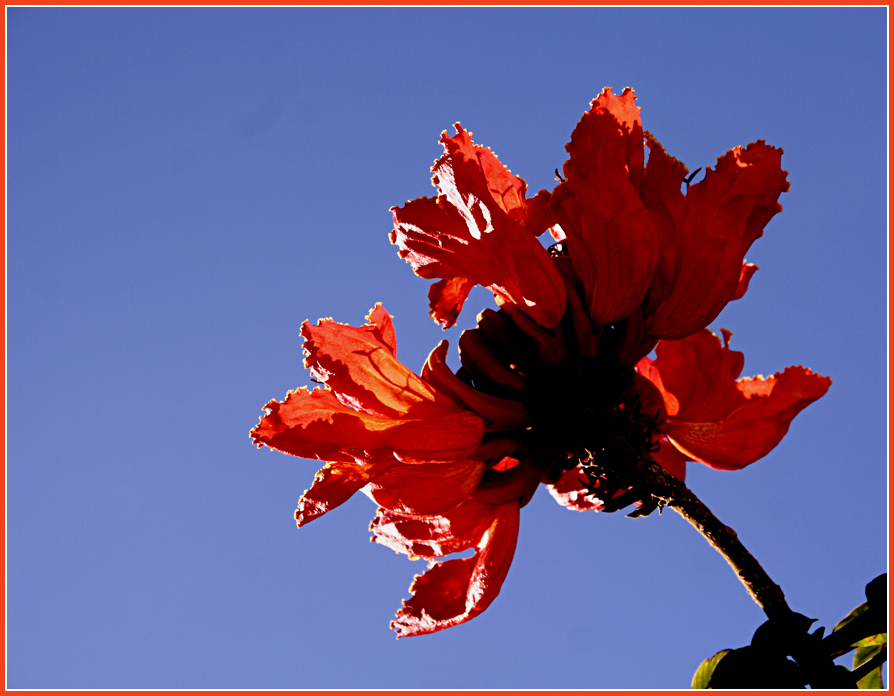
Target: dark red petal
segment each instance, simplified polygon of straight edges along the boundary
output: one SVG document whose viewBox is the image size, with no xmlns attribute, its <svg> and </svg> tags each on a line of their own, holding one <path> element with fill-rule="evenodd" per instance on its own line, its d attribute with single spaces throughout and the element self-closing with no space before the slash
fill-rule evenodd
<svg viewBox="0 0 894 696">
<path fill-rule="evenodd" d="M 482 503 L 499 504 L 521 500 L 528 501 L 549 470 L 541 465 L 534 463 L 530 458 L 525 458 L 516 466 L 502 471 L 492 469 L 485 474 L 478 486 L 472 494 L 473 499 Z"/>
<path fill-rule="evenodd" d="M 486 430 L 512 430 L 528 424 L 533 419 L 522 402 L 499 398 L 474 389 L 456 376 L 446 363 L 448 344 L 443 340 L 430 354 L 422 371 L 423 379 L 442 393 L 449 395 L 456 403 L 465 405 L 489 421 Z"/>
<path fill-rule="evenodd" d="M 370 478 L 399 463 L 396 462 L 374 465 L 330 462 L 316 473 L 311 489 L 306 490 L 299 501 L 295 514 L 297 525 L 299 527 L 319 517 L 345 502 L 355 493 L 368 483 Z"/>
<path fill-rule="evenodd" d="M 474 557 L 431 563 L 427 572 L 416 577 L 410 589 L 414 596 L 405 601 L 392 624 L 399 637 L 422 635 L 463 623 L 483 612 L 497 596 L 511 564 L 517 540 L 520 507 L 517 502 L 493 507 L 491 523 L 478 545 L 478 551 Z"/>
<path fill-rule="evenodd" d="M 646 142 L 650 151 L 641 189 L 641 197 L 651 217 L 660 244 L 660 256 L 655 277 L 649 291 L 649 305 L 654 308 L 661 304 L 671 293 L 677 269 L 678 239 L 685 221 L 686 199 L 680 188 L 688 172 L 685 165 L 666 153 L 658 141 L 650 134 L 646 133 Z"/>
<path fill-rule="evenodd" d="M 787 173 L 780 168 L 782 151 L 758 141 L 744 149 L 737 147 L 718 159 L 715 170 L 708 168 L 704 179 L 687 190 L 685 223 L 678 238 L 674 261 L 675 269 L 671 294 L 657 309 L 647 325 L 647 332 L 656 338 L 669 339 L 683 338 L 708 325 L 735 295 L 740 283 L 742 262 L 753 241 L 762 234 L 763 228 L 782 207 L 777 201 L 780 194 L 788 190 Z"/>
<path fill-rule="evenodd" d="M 558 482 L 546 486 L 548 491 L 558 503 L 569 509 L 577 511 L 599 511 L 603 509 L 603 502 L 589 495 L 587 490 L 583 483 L 587 478 L 579 465 L 572 469 L 564 472 Z"/>
<path fill-rule="evenodd" d="M 650 380 L 662 393 L 667 415 L 709 421 L 722 417 L 738 400 L 735 380 L 740 375 L 744 365 L 744 356 L 741 352 L 729 350 L 728 344 L 730 333 L 725 331 L 726 344 L 722 345 L 719 338 L 708 329 L 702 330 L 684 339 L 673 341 L 660 341 L 656 349 L 657 360 L 645 358 L 637 364 L 638 372 Z"/>
<path fill-rule="evenodd" d="M 731 300 L 741 299 L 747 291 L 749 286 L 750 280 L 754 274 L 759 268 L 757 265 L 748 263 L 743 263 L 740 272 L 739 282 L 736 290 Z"/>
<path fill-rule="evenodd" d="M 410 263 L 422 278 L 462 279 L 451 284 L 440 285 L 430 296 L 433 317 L 446 328 L 453 324 L 472 281 L 492 290 L 498 302 L 516 305 L 549 329 L 558 323 L 564 311 L 565 293 L 564 285 L 547 252 L 524 225 L 529 223 L 528 204 L 524 196 L 524 183 L 502 166 L 491 152 L 472 143 L 468 133 L 457 124 L 457 135 L 441 135 L 446 154 L 435 163 L 433 180 L 442 192 L 437 200 L 425 198 L 410 201 L 400 208 L 392 208 L 394 223 L 391 241 L 400 247 L 399 255 Z"/>
<path fill-rule="evenodd" d="M 485 462 L 469 459 L 462 459 L 450 463 L 399 465 L 372 479 L 367 486 L 368 493 L 379 506 L 398 512 L 413 515 L 429 515 L 446 512 L 463 502 L 477 487 L 485 468 Z"/>
<path fill-rule="evenodd" d="M 596 324 L 606 324 L 628 316 L 643 299 L 654 277 L 659 257 L 658 237 L 650 215 L 639 196 L 643 170 L 643 133 L 632 90 L 627 90 L 618 98 L 607 88 L 580 120 L 565 148 L 571 157 L 564 165 L 566 181 L 554 189 L 550 204 L 552 215 L 566 234 L 570 257 L 586 291 L 589 313 Z"/>
<path fill-rule="evenodd" d="M 657 452 L 652 453 L 653 459 L 669 473 L 676 478 L 681 481 L 685 480 L 687 458 L 684 454 L 674 447 L 673 443 L 663 437 L 659 442 L 660 447 Z"/>
<path fill-rule="evenodd" d="M 408 463 L 451 462 L 471 454 L 480 444 L 484 428 L 484 420 L 468 410 L 442 408 L 434 417 L 427 408 L 422 418 L 415 417 L 413 409 L 409 409 L 403 416 L 392 418 L 380 417 L 356 411 L 341 403 L 331 391 L 319 389 L 312 391 L 303 388 L 289 393 L 284 402 L 270 401 L 266 407 L 268 411 L 251 433 L 254 442 L 292 455 L 311 459 L 366 462 L 388 462 L 397 459 Z"/>
<path fill-rule="evenodd" d="M 403 514 L 383 508 L 379 509 L 369 529 L 375 534 L 371 540 L 408 556 L 432 559 L 463 551 L 477 546 L 493 521 L 494 506 L 478 502 L 470 499 L 448 512 L 428 516 Z"/>
<path fill-rule="evenodd" d="M 777 445 L 788 431 L 791 422 L 799 412 L 825 394 L 832 381 L 801 366 L 787 368 L 769 378 L 744 378 L 735 383 L 740 397 L 738 405 L 727 413 L 722 420 L 713 422 L 694 422 L 679 418 L 669 418 L 667 425 L 668 436 L 679 449 L 691 458 L 716 469 L 733 470 L 740 469 L 765 456 Z"/>
<path fill-rule="evenodd" d="M 550 212 L 550 203 L 551 193 L 545 189 L 538 192 L 535 197 L 526 201 L 527 208 L 526 215 L 524 222 L 525 227 L 536 236 L 540 236 L 549 228 L 556 224 Z"/>
</svg>

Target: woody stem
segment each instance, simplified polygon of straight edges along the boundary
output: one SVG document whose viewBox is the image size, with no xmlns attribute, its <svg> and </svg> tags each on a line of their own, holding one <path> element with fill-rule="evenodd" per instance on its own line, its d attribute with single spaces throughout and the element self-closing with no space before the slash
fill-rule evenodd
<svg viewBox="0 0 894 696">
<path fill-rule="evenodd" d="M 684 483 L 662 470 L 656 481 L 652 495 L 682 516 L 724 557 L 754 600 L 770 618 L 791 612 L 780 587 L 774 583 L 759 563 L 740 541 L 735 531 L 721 522 Z"/>
</svg>

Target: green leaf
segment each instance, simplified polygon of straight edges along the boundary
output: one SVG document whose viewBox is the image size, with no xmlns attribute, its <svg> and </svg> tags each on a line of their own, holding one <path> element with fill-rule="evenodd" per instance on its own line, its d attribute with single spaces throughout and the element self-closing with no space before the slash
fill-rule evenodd
<svg viewBox="0 0 894 696">
<path fill-rule="evenodd" d="M 868 610 L 869 606 L 866 601 L 851 611 L 846 617 L 837 623 L 833 630 L 833 632 L 840 630 L 843 627 Z"/>
<path fill-rule="evenodd" d="M 854 643 L 854 646 L 858 647 L 879 646 L 887 645 L 887 633 L 883 633 L 870 636 Z"/>
<path fill-rule="evenodd" d="M 728 649 L 724 649 L 717 653 L 713 656 L 703 661 L 697 670 L 692 681 L 691 689 L 707 689 L 714 671 L 721 658 L 731 651 Z"/>
<path fill-rule="evenodd" d="M 858 688 L 865 689 L 884 689 L 882 678 L 882 665 L 879 666 L 857 682 Z M 855 669 L 880 653 L 885 644 L 874 644 L 864 647 L 859 647 L 856 652 L 854 659 L 854 669 Z M 877 635 L 872 638 L 877 638 Z"/>
</svg>

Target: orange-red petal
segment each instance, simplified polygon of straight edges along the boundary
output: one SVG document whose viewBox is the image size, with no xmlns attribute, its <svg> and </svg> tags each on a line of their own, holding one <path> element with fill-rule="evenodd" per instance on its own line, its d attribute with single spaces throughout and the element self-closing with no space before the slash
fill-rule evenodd
<svg viewBox="0 0 894 696">
<path fill-rule="evenodd" d="M 297 526 L 300 527 L 342 504 L 369 482 L 371 478 L 398 463 L 392 462 L 371 465 L 339 462 L 330 462 L 316 473 L 311 489 L 306 490 L 299 501 L 295 514 Z"/>
<path fill-rule="evenodd" d="M 728 349 L 729 332 L 724 332 L 724 344 L 710 331 L 704 329 L 693 336 L 677 341 L 663 341 L 657 346 L 657 360 L 643 359 L 637 369 L 656 384 L 664 396 L 669 416 L 661 427 L 668 438 L 688 459 L 702 462 L 713 468 L 728 470 L 741 469 L 768 454 L 780 441 L 799 412 L 825 394 L 832 381 L 801 366 L 791 367 L 768 378 L 759 377 L 736 379 L 744 366 L 742 354 Z"/>
<path fill-rule="evenodd" d="M 558 324 L 564 311 L 565 287 L 547 252 L 525 225 L 540 225 L 546 220 L 542 215 L 529 219 L 524 182 L 510 173 L 490 151 L 474 144 L 466 131 L 456 124 L 456 136 L 441 135 L 446 153 L 435 163 L 433 180 L 442 193 L 437 199 L 421 198 L 392 209 L 394 225 L 390 240 L 400 248 L 399 255 L 410 263 L 419 276 L 429 279 L 441 278 L 449 282 L 438 284 L 430 294 L 432 316 L 447 329 L 453 325 L 472 283 L 480 284 L 493 292 L 498 302 L 515 304 L 542 325 L 550 328 Z"/>
<path fill-rule="evenodd" d="M 475 489 L 482 477 L 487 462 L 464 458 L 454 462 L 405 465 L 396 466 L 375 477 L 367 484 L 366 489 L 372 499 L 381 507 L 400 513 L 415 515 L 431 515 L 446 512 L 463 502 Z"/>
<path fill-rule="evenodd" d="M 373 532 L 372 541 L 414 558 L 419 557 L 429 559 L 439 558 L 475 547 L 480 541 L 492 522 L 494 506 L 472 500 L 468 500 L 449 511 L 436 515 L 409 515 L 380 507 L 369 529 Z"/>
<path fill-rule="evenodd" d="M 343 404 L 372 415 L 398 419 L 411 411 L 416 418 L 428 416 L 434 418 L 456 410 L 452 401 L 432 388 L 396 358 L 396 341 L 391 318 L 380 304 L 373 309 L 368 317 L 370 322 L 358 328 L 323 318 L 316 326 L 304 321 L 301 334 L 305 337 L 305 364 L 316 378 L 326 383 Z"/>
<path fill-rule="evenodd" d="M 490 506 L 489 524 L 477 544 L 477 552 L 473 557 L 430 563 L 429 568 L 423 575 L 416 577 L 410 589 L 413 596 L 404 602 L 391 626 L 399 637 L 427 634 L 463 623 L 483 612 L 497 596 L 511 564 L 517 540 L 520 508 L 517 502 Z"/>
<path fill-rule="evenodd" d="M 647 322 L 647 333 L 657 338 L 673 340 L 683 338 L 708 325 L 735 295 L 740 287 L 743 259 L 754 240 L 762 235 L 764 227 L 781 208 L 778 197 L 788 189 L 787 172 L 781 169 L 781 150 L 758 141 L 745 148 L 737 147 L 720 157 L 714 169 L 708 168 L 703 181 L 688 187 L 685 220 L 674 249 L 664 246 L 661 253 L 673 255 L 671 266 L 663 267 L 662 275 L 673 273 L 671 292 Z"/>
<path fill-rule="evenodd" d="M 659 240 L 650 214 L 639 195 L 642 181 L 644 156 L 642 127 L 632 90 L 626 89 L 621 96 L 614 96 L 607 87 L 580 120 L 566 146 L 570 158 L 563 166 L 566 180 L 553 191 L 550 203 L 551 214 L 566 234 L 569 253 L 576 272 L 584 284 L 590 316 L 596 324 L 607 324 L 628 316 L 643 299 L 654 277 L 659 257 Z"/>
<path fill-rule="evenodd" d="M 266 405 L 267 413 L 250 433 L 254 442 L 299 457 L 333 461 L 382 462 L 398 460 L 408 463 L 451 462 L 471 454 L 480 444 L 484 428 L 484 420 L 470 410 L 443 408 L 433 416 L 429 408 L 418 418 L 412 408 L 400 417 L 381 417 L 358 411 L 342 404 L 330 390 L 300 388 L 290 392 L 284 402 L 271 401 Z"/>
</svg>

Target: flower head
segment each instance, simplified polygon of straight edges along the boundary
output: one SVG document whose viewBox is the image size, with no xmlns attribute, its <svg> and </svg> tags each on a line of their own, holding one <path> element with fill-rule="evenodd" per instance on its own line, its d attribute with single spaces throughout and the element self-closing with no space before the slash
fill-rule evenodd
<svg viewBox="0 0 894 696">
<path fill-rule="evenodd" d="M 649 482 L 685 477 L 687 461 L 727 470 L 741 469 L 766 455 L 782 439 L 795 415 L 826 392 L 831 381 L 798 365 L 769 377 L 739 378 L 745 358 L 706 328 L 728 302 L 743 296 L 756 267 L 743 261 L 745 253 L 779 209 L 778 196 L 788 188 L 779 150 L 760 141 L 725 153 L 700 182 L 690 185 L 686 167 L 670 156 L 642 126 L 631 89 L 616 97 L 607 87 L 573 131 L 562 183 L 529 199 L 526 185 L 456 123 L 456 135 L 441 137 L 445 152 L 433 168 L 437 198 L 419 198 L 394 209 L 391 240 L 420 277 L 435 281 L 429 289 L 431 316 L 445 328 L 454 325 L 471 288 L 477 283 L 492 291 L 500 309 L 485 309 L 459 340 L 461 368 L 455 372 L 446 365 L 447 342 L 437 345 L 418 376 L 398 361 L 391 317 L 378 305 L 361 328 L 328 321 L 303 325 L 307 366 L 325 389 L 291 391 L 284 402 L 271 401 L 252 435 L 255 442 L 293 455 L 327 461 L 299 502 L 295 517 L 300 526 L 334 508 L 361 489 L 380 506 L 371 526 L 374 541 L 429 564 L 392 624 L 399 636 L 426 634 L 464 622 L 483 612 L 498 594 L 514 555 L 521 510 L 542 483 L 559 503 L 573 510 L 617 510 L 636 504 L 632 517 L 646 515 L 658 504 Z M 548 229 L 558 242 L 547 250 L 536 238 Z M 471 557 L 445 559 L 448 555 L 473 549 Z"/>
</svg>

